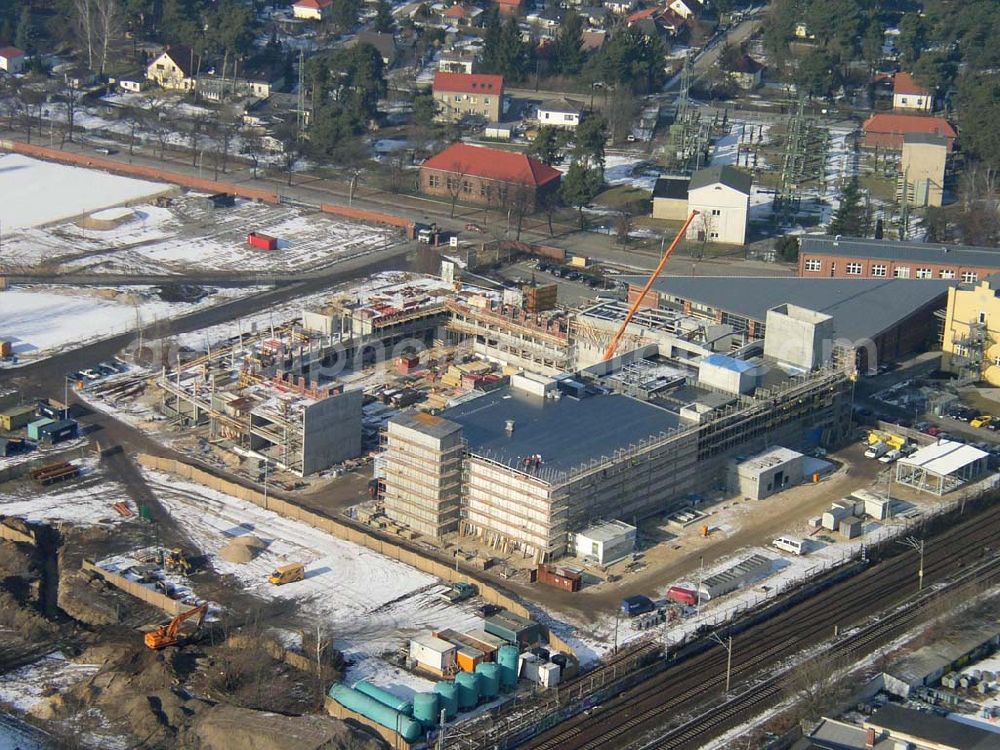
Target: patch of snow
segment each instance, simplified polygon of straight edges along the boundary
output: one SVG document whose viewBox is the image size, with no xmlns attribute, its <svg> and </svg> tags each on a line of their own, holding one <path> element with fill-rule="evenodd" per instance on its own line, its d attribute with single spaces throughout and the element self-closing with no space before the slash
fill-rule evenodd
<svg viewBox="0 0 1000 750">
<path fill-rule="evenodd" d="M 26 713 L 43 702 L 51 691 L 63 692 L 76 683 L 98 672 L 98 665 L 77 664 L 66 659 L 60 652 L 56 651 L 49 654 L 36 662 L 0 676 L 0 702 L 18 712 Z"/>
<path fill-rule="evenodd" d="M 4 154 L 0 158 L 0 220 L 5 231 L 47 223 L 126 202 L 139 200 L 172 189 L 169 185 L 118 176 L 94 170 L 41 161 L 17 154 Z"/>
</svg>

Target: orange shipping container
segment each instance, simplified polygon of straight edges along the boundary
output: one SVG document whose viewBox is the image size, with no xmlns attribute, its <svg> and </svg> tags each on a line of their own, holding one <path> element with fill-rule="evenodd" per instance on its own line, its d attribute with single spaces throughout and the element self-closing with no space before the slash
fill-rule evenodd
<svg viewBox="0 0 1000 750">
<path fill-rule="evenodd" d="M 474 672 L 476 666 L 484 661 L 485 657 L 482 651 L 469 647 L 463 647 L 458 649 L 457 656 L 457 663 L 462 671 L 470 672 Z"/>
</svg>

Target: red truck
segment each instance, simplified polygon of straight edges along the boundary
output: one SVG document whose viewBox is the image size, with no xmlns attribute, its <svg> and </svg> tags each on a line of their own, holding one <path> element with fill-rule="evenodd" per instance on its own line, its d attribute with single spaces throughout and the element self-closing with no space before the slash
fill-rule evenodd
<svg viewBox="0 0 1000 750">
<path fill-rule="evenodd" d="M 278 239 L 266 234 L 255 232 L 250 232 L 247 236 L 247 244 L 252 247 L 269 251 L 277 250 L 278 245 Z"/>
<path fill-rule="evenodd" d="M 698 598 L 696 592 L 679 586 L 673 586 L 666 592 L 666 596 L 669 600 L 690 606 L 696 605 Z"/>
</svg>

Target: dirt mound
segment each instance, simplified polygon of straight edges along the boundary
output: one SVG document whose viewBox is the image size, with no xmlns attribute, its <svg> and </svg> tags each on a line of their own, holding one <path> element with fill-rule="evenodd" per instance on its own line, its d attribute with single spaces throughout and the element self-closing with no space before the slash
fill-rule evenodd
<svg viewBox="0 0 1000 750">
<path fill-rule="evenodd" d="M 196 747 L 200 750 L 229 750 L 236 747 L 246 750 L 353 750 L 381 750 L 387 746 L 380 740 L 350 727 L 340 720 L 321 716 L 288 717 L 231 706 L 218 705 L 203 712 L 190 731 L 194 736 L 188 746 Z"/>
<path fill-rule="evenodd" d="M 254 559 L 267 547 L 266 543 L 254 535 L 246 535 L 235 538 L 227 544 L 220 553 L 221 558 L 232 563 L 246 563 L 250 562 Z"/>
<path fill-rule="evenodd" d="M 58 595 L 58 606 L 62 611 L 81 622 L 97 627 L 114 624 L 119 621 L 119 613 L 113 601 L 103 595 L 104 585 L 98 580 L 90 580 L 77 570 L 68 574 L 64 573 L 60 575 Z"/>
</svg>

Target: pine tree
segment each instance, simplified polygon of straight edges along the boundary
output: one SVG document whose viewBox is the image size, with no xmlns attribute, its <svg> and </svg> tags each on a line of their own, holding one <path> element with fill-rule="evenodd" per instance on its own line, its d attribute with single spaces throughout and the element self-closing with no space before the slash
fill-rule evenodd
<svg viewBox="0 0 1000 750">
<path fill-rule="evenodd" d="M 34 44 L 35 34 L 30 6 L 24 6 L 19 17 L 14 43 L 16 47 L 30 54 L 34 52 Z"/>
<path fill-rule="evenodd" d="M 583 64 L 583 21 L 580 15 L 571 9 L 564 19 L 556 40 L 555 61 L 558 72 L 564 75 L 574 75 L 580 72 Z"/>
<path fill-rule="evenodd" d="M 543 163 L 550 166 L 556 163 L 559 157 L 559 153 L 562 139 L 557 129 L 552 126 L 543 126 L 539 130 L 535 138 L 530 147 L 529 152 Z"/>
<path fill-rule="evenodd" d="M 392 15 L 392 7 L 388 0 L 379 0 L 376 15 L 373 24 L 374 31 L 389 33 L 393 31 L 395 25 L 395 21 Z"/>
<path fill-rule="evenodd" d="M 852 177 L 841 193 L 840 205 L 835 214 L 827 231 L 829 235 L 858 236 L 863 236 L 864 211 L 859 181 L 857 177 Z"/>
<path fill-rule="evenodd" d="M 561 196 L 566 203 L 578 209 L 580 226 L 584 227 L 584 219 L 583 208 L 591 202 L 598 194 L 602 185 L 602 177 L 597 170 L 588 168 L 576 160 L 570 167 L 567 173 L 563 178 L 560 188 Z"/>
</svg>

